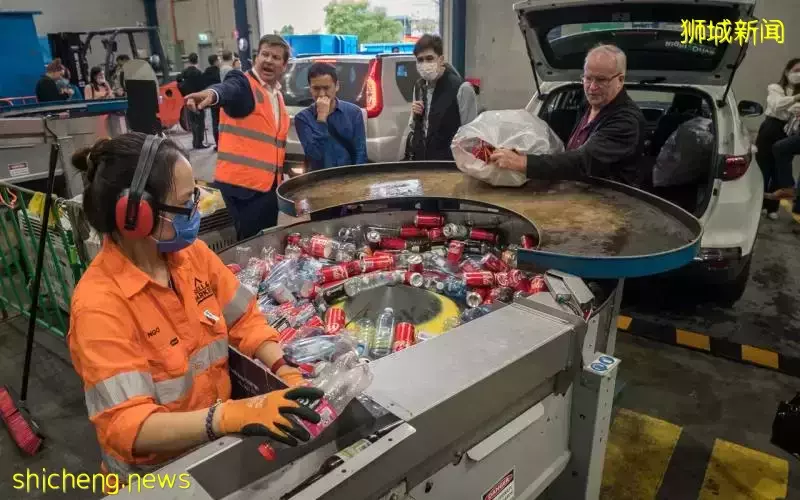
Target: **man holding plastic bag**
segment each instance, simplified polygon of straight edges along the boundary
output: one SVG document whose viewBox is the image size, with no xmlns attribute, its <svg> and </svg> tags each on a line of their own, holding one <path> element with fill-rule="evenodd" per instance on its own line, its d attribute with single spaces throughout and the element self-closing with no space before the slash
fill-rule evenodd
<svg viewBox="0 0 800 500">
<path fill-rule="evenodd" d="M 489 183 L 500 178 L 501 185 L 521 185 L 525 178 L 548 179 L 577 179 L 587 176 L 597 176 L 629 184 L 638 184 L 638 161 L 644 146 L 644 118 L 638 106 L 628 95 L 624 89 L 626 66 L 626 56 L 620 49 L 612 45 L 600 45 L 587 53 L 582 79 L 588 106 L 572 133 L 564 151 L 549 137 L 553 134 L 547 127 L 548 133 L 536 132 L 544 122 L 537 118 L 527 119 L 528 134 L 538 137 L 537 147 L 518 142 L 516 137 L 506 135 L 500 143 L 491 144 L 490 148 L 480 153 L 488 156 L 490 173 L 483 172 Z M 473 173 L 460 166 L 466 173 Z"/>
</svg>

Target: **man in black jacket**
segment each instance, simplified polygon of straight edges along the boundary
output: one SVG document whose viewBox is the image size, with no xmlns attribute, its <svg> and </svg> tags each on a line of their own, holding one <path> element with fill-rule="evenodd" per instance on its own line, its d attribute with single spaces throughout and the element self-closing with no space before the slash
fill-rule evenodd
<svg viewBox="0 0 800 500">
<path fill-rule="evenodd" d="M 626 56 L 618 47 L 611 45 L 600 45 L 587 53 L 582 80 L 588 106 L 573 130 L 564 153 L 523 155 L 511 150 L 497 149 L 490 159 L 499 167 L 525 172 L 529 178 L 542 179 L 579 179 L 586 176 L 602 177 L 632 185 L 638 184 L 640 159 L 643 151 L 645 120 L 637 104 L 632 100 L 624 89 L 626 66 Z"/>
<path fill-rule="evenodd" d="M 449 65 L 445 63 L 443 55 L 443 40 L 437 35 L 424 34 L 415 44 L 414 53 L 417 63 L 417 69 L 421 78 L 415 85 L 411 119 L 409 125 L 411 129 L 406 148 L 406 160 L 454 160 L 450 147 L 452 140 L 460 126 L 475 119 L 477 115 L 477 98 L 473 86 L 467 82 Z"/>
<path fill-rule="evenodd" d="M 206 81 L 206 88 L 207 88 L 215 84 L 221 83 L 221 64 L 219 56 L 216 54 L 208 55 L 209 66 L 205 69 L 204 74 Z M 217 150 L 217 146 L 219 142 L 219 126 L 220 114 L 218 106 L 210 109 L 212 121 L 212 131 L 215 141 L 215 150 Z"/>
<path fill-rule="evenodd" d="M 179 90 L 183 96 L 204 90 L 207 86 L 206 81 L 203 74 L 198 67 L 198 55 L 195 53 L 190 53 L 188 57 L 188 65 L 179 77 Z M 205 128 L 205 113 L 189 111 L 188 115 L 192 133 L 192 145 L 194 149 L 204 149 L 209 147 L 203 143 Z"/>
</svg>

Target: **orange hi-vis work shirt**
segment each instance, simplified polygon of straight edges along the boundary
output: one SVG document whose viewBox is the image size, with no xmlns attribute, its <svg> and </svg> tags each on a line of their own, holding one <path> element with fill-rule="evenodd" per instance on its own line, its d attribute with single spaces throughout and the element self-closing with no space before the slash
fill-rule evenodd
<svg viewBox="0 0 800 500">
<path fill-rule="evenodd" d="M 282 95 L 278 91 L 279 112 L 276 116 L 266 90 L 251 72 L 246 72 L 255 103 L 254 109 L 246 118 L 233 118 L 225 112 L 224 108 L 220 109 L 219 143 L 215 176 L 215 181 L 242 187 L 261 192 L 270 192 L 277 174 L 280 183 L 284 164 L 286 141 L 290 125 L 290 118 L 284 104 Z"/>
<path fill-rule="evenodd" d="M 187 248 L 167 256 L 174 290 L 160 285 L 132 263 L 110 239 L 106 238 L 103 247 L 77 285 L 71 304 L 70 328 L 67 339 L 74 367 L 83 381 L 88 415 L 95 427 L 102 454 L 104 472 L 117 474 L 123 484 L 130 473 L 145 474 L 180 453 L 134 455 L 134 444 L 141 427 L 151 414 L 158 412 L 186 412 L 207 408 L 218 399 L 227 400 L 231 394 L 231 383 L 228 371 L 228 343 L 251 358 L 263 342 L 279 340 L 277 332 L 268 326 L 256 303 L 255 297 L 202 241 L 198 240 Z"/>
</svg>

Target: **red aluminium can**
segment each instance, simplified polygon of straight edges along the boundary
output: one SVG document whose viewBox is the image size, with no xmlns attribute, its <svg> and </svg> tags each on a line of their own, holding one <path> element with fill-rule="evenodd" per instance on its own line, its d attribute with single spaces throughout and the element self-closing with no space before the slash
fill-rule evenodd
<svg viewBox="0 0 800 500">
<path fill-rule="evenodd" d="M 379 245 L 381 249 L 386 250 L 402 250 L 406 249 L 406 242 L 403 238 L 385 237 L 387 238 L 382 238 Z"/>
<path fill-rule="evenodd" d="M 327 310 L 325 314 L 325 329 L 327 334 L 332 335 L 338 333 L 345 326 L 346 320 L 345 313 L 343 309 L 336 307 L 332 307 Z"/>
<path fill-rule="evenodd" d="M 535 235 L 531 234 L 526 234 L 520 237 L 520 242 L 522 249 L 535 249 L 538 244 L 538 239 Z"/>
<path fill-rule="evenodd" d="M 414 344 L 416 335 L 414 325 L 410 323 L 398 323 L 395 327 L 394 340 L 392 348 L 392 352 L 396 352 L 407 348 Z"/>
<path fill-rule="evenodd" d="M 503 287 L 510 286 L 510 277 L 508 272 L 498 272 L 494 274 L 495 283 L 499 287 Z"/>
<path fill-rule="evenodd" d="M 441 227 L 436 227 L 428 229 L 428 239 L 432 242 L 444 242 L 446 239 L 444 235 L 443 228 Z"/>
<path fill-rule="evenodd" d="M 542 275 L 537 275 L 531 280 L 529 288 L 527 293 L 534 294 L 542 292 L 547 292 L 548 290 L 546 283 Z"/>
<path fill-rule="evenodd" d="M 480 266 L 474 261 L 470 259 L 466 259 L 459 265 L 459 269 L 463 272 L 480 272 L 481 270 Z"/>
<path fill-rule="evenodd" d="M 382 270 L 389 270 L 393 268 L 395 264 L 395 260 L 392 255 L 378 256 L 368 257 L 361 260 L 362 271 L 366 273 Z"/>
<path fill-rule="evenodd" d="M 495 255 L 491 253 L 487 253 L 487 254 L 483 256 L 480 262 L 481 266 L 485 269 L 494 273 L 504 272 L 508 271 L 508 267 L 500 258 Z"/>
<path fill-rule="evenodd" d="M 422 255 L 414 253 L 410 255 L 407 259 L 407 265 L 408 271 L 412 272 L 421 273 L 424 271 L 424 261 Z"/>
<path fill-rule="evenodd" d="M 286 245 L 289 246 L 299 246 L 302 236 L 300 233 L 290 233 L 286 238 Z"/>
<path fill-rule="evenodd" d="M 491 243 L 496 243 L 498 238 L 497 234 L 491 231 L 485 229 L 477 228 L 471 228 L 469 234 L 468 238 L 472 240 L 485 241 Z"/>
<path fill-rule="evenodd" d="M 311 328 L 318 327 L 322 327 L 325 325 L 324 324 L 322 320 L 319 316 L 315 315 L 314 315 L 304 324 L 305 327 L 309 327 Z"/>
<path fill-rule="evenodd" d="M 475 287 L 490 287 L 494 285 L 494 274 L 489 271 L 480 271 L 476 272 L 463 272 L 463 278 L 465 285 Z"/>
<path fill-rule="evenodd" d="M 346 269 L 347 273 L 347 277 L 352 277 L 361 274 L 363 271 L 362 267 L 362 263 L 358 260 L 354 260 L 349 262 L 342 264 Z"/>
<path fill-rule="evenodd" d="M 422 273 L 416 272 L 408 271 L 404 273 L 404 283 L 413 287 L 418 288 L 422 287 L 425 282 L 425 278 Z"/>
<path fill-rule="evenodd" d="M 457 240 L 451 240 L 448 246 L 447 255 L 447 262 L 453 265 L 458 265 L 462 258 L 464 253 L 464 249 L 465 245 L 463 241 Z"/>
<path fill-rule="evenodd" d="M 298 331 L 292 327 L 288 327 L 280 332 L 279 343 L 281 344 L 285 344 L 289 342 L 297 335 Z"/>
<path fill-rule="evenodd" d="M 348 277 L 348 269 L 343 265 L 331 265 L 320 268 L 318 275 L 319 283 L 323 284 L 345 279 Z"/>
<path fill-rule="evenodd" d="M 399 231 L 399 237 L 405 239 L 424 238 L 428 238 L 428 230 L 424 228 L 413 226 L 402 226 Z"/>
<path fill-rule="evenodd" d="M 414 225 L 419 228 L 433 228 L 440 227 L 444 225 L 445 217 L 441 214 L 425 212 L 419 211 L 414 218 Z"/>
</svg>

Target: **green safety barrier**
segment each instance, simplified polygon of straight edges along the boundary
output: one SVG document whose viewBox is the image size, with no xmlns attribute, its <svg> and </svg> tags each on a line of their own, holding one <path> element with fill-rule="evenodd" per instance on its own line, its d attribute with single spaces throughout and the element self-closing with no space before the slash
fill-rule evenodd
<svg viewBox="0 0 800 500">
<path fill-rule="evenodd" d="M 0 182 L 0 307 L 5 318 L 9 312 L 17 312 L 28 318 L 31 300 L 30 289 L 34 274 L 39 239 L 42 231 L 41 214 L 45 194 Z M 45 255 L 36 325 L 63 339 L 69 328 L 69 306 L 74 288 L 92 255 L 88 255 L 81 233 L 85 225 L 79 205 L 64 199 L 55 198 L 46 237 Z"/>
</svg>

